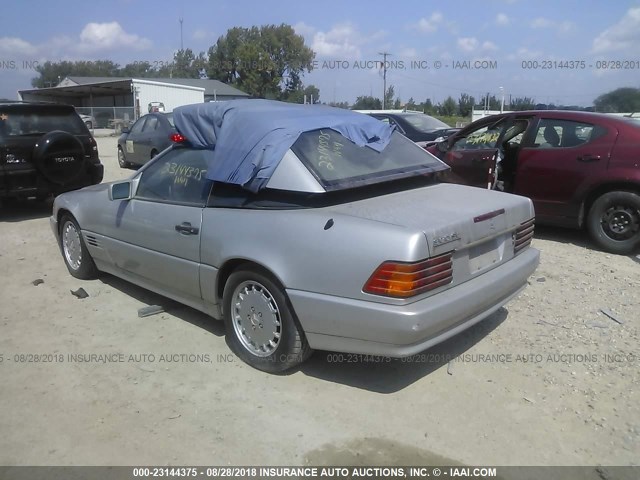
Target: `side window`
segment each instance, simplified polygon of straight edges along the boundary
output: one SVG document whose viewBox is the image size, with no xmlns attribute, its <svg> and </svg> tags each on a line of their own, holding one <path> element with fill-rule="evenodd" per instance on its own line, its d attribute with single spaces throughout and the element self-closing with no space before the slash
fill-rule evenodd
<svg viewBox="0 0 640 480">
<path fill-rule="evenodd" d="M 504 121 L 483 126 L 456 141 L 450 150 L 475 150 L 496 148 L 498 140 L 502 131 L 504 125 Z"/>
<path fill-rule="evenodd" d="M 141 133 L 142 130 L 147 119 L 148 118 L 143 117 L 136 121 L 135 123 L 132 127 L 130 131 L 130 133 L 135 134 Z"/>
<path fill-rule="evenodd" d="M 158 124 L 158 119 L 154 116 L 149 116 L 142 130 L 143 132 L 148 133 L 153 131 L 157 128 Z"/>
<path fill-rule="evenodd" d="M 558 119 L 542 119 L 539 124 L 536 133 L 535 142 L 534 146 L 541 148 L 565 148 L 579 146 L 588 143 L 603 132 L 593 125 L 585 123 Z"/>
<path fill-rule="evenodd" d="M 207 166 L 206 157 L 208 151 L 183 148 L 176 148 L 159 157 L 144 170 L 137 189 L 136 198 L 172 203 L 204 206 L 210 193 L 212 182 L 205 178 Z"/>
</svg>

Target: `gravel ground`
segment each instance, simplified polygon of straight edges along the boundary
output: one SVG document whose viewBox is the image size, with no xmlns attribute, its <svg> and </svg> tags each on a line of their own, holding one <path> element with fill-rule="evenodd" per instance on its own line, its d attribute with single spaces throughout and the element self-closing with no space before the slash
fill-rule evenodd
<svg viewBox="0 0 640 480">
<path fill-rule="evenodd" d="M 581 232 L 539 228 L 533 245 L 542 251 L 541 265 L 522 294 L 498 312 L 468 331 L 408 361 L 373 363 L 317 352 L 308 363 L 288 375 L 272 376 L 253 370 L 231 355 L 224 341 L 224 326 L 199 313 L 107 275 L 95 281 L 79 281 L 68 275 L 49 227 L 50 205 L 23 203 L 0 210 L 0 306 L 0 406 L 0 465 L 271 464 L 433 464 L 450 463 L 498 465 L 637 465 L 640 458 L 640 356 L 638 328 L 640 317 L 640 256 L 615 256 L 594 250 Z M 131 174 L 117 167 L 114 137 L 97 139 L 109 181 Z M 163 304 L 167 312 L 139 319 L 136 310 L 148 304 Z M 83 287 L 90 296 L 80 301 L 69 292 Z M 97 355 L 110 355 L 111 363 Z"/>
</svg>

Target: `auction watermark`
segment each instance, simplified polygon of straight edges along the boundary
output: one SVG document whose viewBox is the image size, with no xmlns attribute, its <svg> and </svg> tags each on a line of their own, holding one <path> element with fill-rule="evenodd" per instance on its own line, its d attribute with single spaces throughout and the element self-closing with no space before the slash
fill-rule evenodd
<svg viewBox="0 0 640 480">
<path fill-rule="evenodd" d="M 464 353 L 458 355 L 426 352 L 399 358 L 380 355 L 372 355 L 329 352 L 325 354 L 326 363 L 353 364 L 388 364 L 392 363 L 411 364 L 440 364 L 451 363 L 474 364 L 562 364 L 570 365 L 577 364 L 634 364 L 639 363 L 640 356 L 634 353 L 626 352 L 586 353 L 525 353 L 519 352 L 497 353 Z M 136 353 L 111 352 L 105 353 L 76 352 L 70 353 L 48 353 L 0 353 L 0 369 L 3 365 L 64 364 L 96 364 L 100 365 L 125 364 L 230 364 L 240 360 L 234 354 L 230 353 Z M 300 356 L 284 354 L 277 355 L 269 360 L 284 362 L 302 360 Z"/>
<path fill-rule="evenodd" d="M 584 70 L 588 69 L 593 70 L 640 70 L 640 59 L 593 60 L 558 60 L 554 59 L 552 60 L 522 60 L 520 64 L 521 68 L 525 70 Z"/>
<path fill-rule="evenodd" d="M 36 70 L 41 64 L 38 60 L 28 59 L 17 60 L 13 59 L 4 59 L 0 58 L 0 71 Z"/>
</svg>

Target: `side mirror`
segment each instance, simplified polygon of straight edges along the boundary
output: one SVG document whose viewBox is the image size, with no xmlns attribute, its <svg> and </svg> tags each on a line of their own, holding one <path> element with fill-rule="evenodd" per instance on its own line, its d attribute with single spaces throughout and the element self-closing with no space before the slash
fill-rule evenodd
<svg viewBox="0 0 640 480">
<path fill-rule="evenodd" d="M 109 185 L 109 200 L 128 200 L 132 198 L 132 186 L 131 181 L 127 181 L 123 182 L 115 183 Z"/>
<path fill-rule="evenodd" d="M 448 138 L 437 143 L 436 146 L 437 150 L 442 153 L 446 153 L 448 151 L 449 147 L 449 142 Z"/>
<path fill-rule="evenodd" d="M 124 127 L 124 125 L 121 129 L 121 133 L 124 134 L 130 133 L 130 129 L 128 127 Z"/>
</svg>

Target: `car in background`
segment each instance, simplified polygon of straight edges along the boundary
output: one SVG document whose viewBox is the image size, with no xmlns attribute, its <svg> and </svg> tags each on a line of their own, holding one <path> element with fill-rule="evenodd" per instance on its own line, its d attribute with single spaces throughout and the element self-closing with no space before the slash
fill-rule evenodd
<svg viewBox="0 0 640 480">
<path fill-rule="evenodd" d="M 444 140 L 454 133 L 459 131 L 459 128 L 451 127 L 445 123 L 433 117 L 420 112 L 403 110 L 357 110 L 358 112 L 367 114 L 384 122 L 394 125 L 399 132 L 422 147 L 426 147 L 438 141 Z"/>
<path fill-rule="evenodd" d="M 96 142 L 73 106 L 53 103 L 0 102 L 0 198 L 22 198 L 35 197 L 41 199 L 64 192 L 100 183 L 103 179 L 104 167 L 100 161 Z"/>
<path fill-rule="evenodd" d="M 51 226 L 70 274 L 81 279 L 93 278 L 101 270 L 191 306 L 224 321 L 229 346 L 240 358 L 255 368 L 270 372 L 284 371 L 304 361 L 314 349 L 396 357 L 414 355 L 474 325 L 501 307 L 525 287 L 539 260 L 539 251 L 529 246 L 535 229 L 532 202 L 524 197 L 438 182 L 435 175 L 448 167 L 399 133 L 369 118 L 346 110 L 261 100 L 239 100 L 181 106 L 173 112 L 182 141 L 161 152 L 128 179 L 59 196 L 54 203 Z"/>
<path fill-rule="evenodd" d="M 95 118 L 93 116 L 84 114 L 79 114 L 80 117 L 83 121 L 89 130 L 92 130 L 96 124 Z"/>
<path fill-rule="evenodd" d="M 150 102 L 148 105 L 148 113 L 165 113 L 165 107 L 163 102 Z"/>
<path fill-rule="evenodd" d="M 162 151 L 172 145 L 174 136 L 177 132 L 173 124 L 173 117 L 171 113 L 151 113 L 141 117 L 129 128 L 124 127 L 118 141 L 118 162 L 121 168 L 134 168 L 143 165 Z"/>
<path fill-rule="evenodd" d="M 604 250 L 612 253 L 629 254 L 640 246 L 640 123 L 635 119 L 604 114 L 574 111 L 523 111 L 490 116 L 478 120 L 443 142 L 428 149 L 451 167 L 449 181 L 487 188 L 494 188 L 530 198 L 534 203 L 538 223 L 576 228 L 586 228 L 594 241 Z"/>
</svg>

